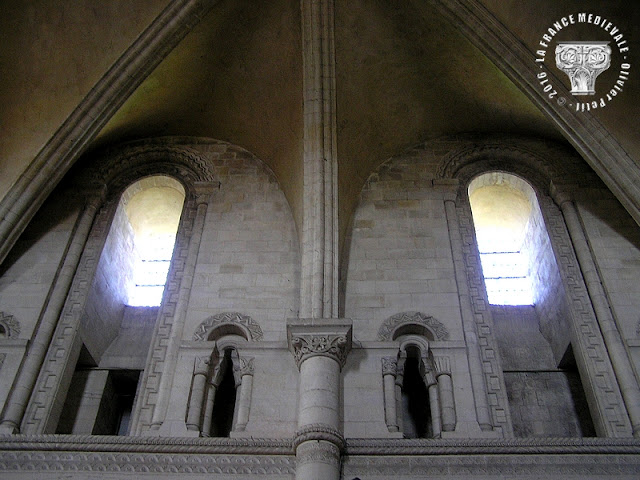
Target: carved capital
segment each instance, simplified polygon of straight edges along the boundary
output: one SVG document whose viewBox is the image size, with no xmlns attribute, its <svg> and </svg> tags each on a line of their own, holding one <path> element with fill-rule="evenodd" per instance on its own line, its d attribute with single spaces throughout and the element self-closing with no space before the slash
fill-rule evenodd
<svg viewBox="0 0 640 480">
<path fill-rule="evenodd" d="M 210 203 L 212 195 L 215 191 L 219 189 L 220 183 L 216 181 L 212 181 L 210 182 L 194 182 L 195 200 L 197 205 L 207 204 Z"/>
<path fill-rule="evenodd" d="M 449 357 L 443 356 L 438 356 L 433 358 L 434 368 L 435 366 L 436 376 L 444 374 L 451 375 L 450 361 Z"/>
<path fill-rule="evenodd" d="M 242 376 L 249 375 L 253 376 L 254 372 L 254 357 L 239 357 L 233 361 L 233 373 L 236 386 L 240 385 L 242 381 Z"/>
<path fill-rule="evenodd" d="M 397 361 L 396 357 L 384 357 L 380 360 L 382 360 L 382 372 L 383 376 L 386 375 L 396 375 L 397 367 Z"/>
<path fill-rule="evenodd" d="M 314 356 L 325 356 L 334 359 L 342 368 L 346 361 L 347 356 L 351 348 L 352 334 L 351 323 L 344 320 L 330 319 L 303 319 L 289 321 L 287 327 L 289 347 L 295 358 L 298 368 L 305 360 Z"/>
<path fill-rule="evenodd" d="M 196 357 L 194 364 L 194 375 L 207 375 L 209 371 L 209 367 L 211 363 L 211 359 L 210 356 L 204 356 L 200 357 Z"/>
<path fill-rule="evenodd" d="M 579 187 L 577 185 L 569 184 L 557 184 L 551 181 L 550 190 L 550 194 L 551 196 L 558 206 L 563 207 L 565 203 L 574 201 L 575 195 Z"/>
</svg>

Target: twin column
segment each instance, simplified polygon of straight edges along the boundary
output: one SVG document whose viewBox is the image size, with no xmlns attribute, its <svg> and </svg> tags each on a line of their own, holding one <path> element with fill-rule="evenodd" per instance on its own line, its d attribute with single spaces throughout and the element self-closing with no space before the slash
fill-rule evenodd
<svg viewBox="0 0 640 480">
<path fill-rule="evenodd" d="M 345 443 L 344 439 L 340 431 L 340 373 L 351 347 L 351 323 L 342 319 L 296 319 L 288 322 L 287 329 L 289 345 L 300 371 L 300 382 L 298 420 L 298 429 L 294 443 L 297 461 L 296 480 L 323 480 L 340 479 L 340 459 Z"/>
</svg>

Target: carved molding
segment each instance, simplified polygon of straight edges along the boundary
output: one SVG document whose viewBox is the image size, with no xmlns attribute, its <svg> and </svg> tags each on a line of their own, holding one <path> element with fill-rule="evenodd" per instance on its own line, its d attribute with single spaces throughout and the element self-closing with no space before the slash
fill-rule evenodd
<svg viewBox="0 0 640 480">
<path fill-rule="evenodd" d="M 291 456 L 272 456 L 230 453 L 226 454 L 138 453 L 101 453 L 61 452 L 49 451 L 47 452 L 0 452 L 0 471 L 34 472 L 43 471 L 70 472 L 89 472 L 133 474 L 180 474 L 237 475 L 294 475 L 296 460 Z"/>
<path fill-rule="evenodd" d="M 493 329 L 493 320 L 488 304 L 481 264 L 476 242 L 471 210 L 466 189 L 462 189 L 456 203 L 456 212 L 462 241 L 463 257 L 474 320 L 475 320 L 482 361 L 482 367 L 491 416 L 492 425 L 501 429 L 504 435 L 512 435 L 512 428 L 504 379 L 501 374 L 502 367 L 499 355 L 497 342 Z"/>
<path fill-rule="evenodd" d="M 197 183 L 216 184 L 212 165 L 196 150 L 184 145 L 175 145 L 164 143 L 162 139 L 131 143 L 111 148 L 100 154 L 98 161 L 91 164 L 97 167 L 85 169 L 80 175 L 80 180 L 84 182 L 93 179 L 100 179 L 116 192 L 123 190 L 134 181 L 145 176 L 163 174 L 174 176 L 191 186 Z"/>
<path fill-rule="evenodd" d="M 347 356 L 350 350 L 350 342 L 346 335 L 316 335 L 310 334 L 308 335 L 299 335 L 291 337 L 291 345 L 296 363 L 299 369 L 302 362 L 308 358 L 319 355 L 323 356 L 327 356 L 337 361 L 342 368 L 346 362 Z"/>
<path fill-rule="evenodd" d="M 15 319 L 13 315 L 6 314 L 0 311 L 0 324 L 4 327 L 6 334 L 6 338 L 11 338 L 18 337 L 21 330 L 19 321 Z"/>
<path fill-rule="evenodd" d="M 597 454 L 586 454 L 578 456 L 571 456 L 540 454 L 527 454 L 503 456 L 497 455 L 466 455 L 458 456 L 433 454 L 412 457 L 380 455 L 344 457 L 343 470 L 344 479 L 356 476 L 363 478 L 441 478 L 445 475 L 457 478 L 615 478 L 636 478 L 640 463 L 637 456 L 620 454 L 605 455 Z"/>
<path fill-rule="evenodd" d="M 84 452 L 107 453 L 112 452 L 177 454 L 181 453 L 200 454 L 245 454 L 268 455 L 293 455 L 294 451 L 291 438 L 277 439 L 258 438 L 184 437 L 119 436 L 73 435 L 52 434 L 48 435 L 29 435 L 17 434 L 15 435 L 0 436 L 0 452 L 9 451 L 23 451 L 42 452 L 58 450 L 68 452 Z"/>
<path fill-rule="evenodd" d="M 318 441 L 304 443 L 297 448 L 296 459 L 297 465 L 323 463 L 335 466 L 339 465 L 340 461 L 340 450 L 335 444 Z"/>
<path fill-rule="evenodd" d="M 345 448 L 346 442 L 340 431 L 329 425 L 319 423 L 307 425 L 297 431 L 292 443 L 294 448 L 295 449 L 304 442 L 314 440 L 318 441 L 322 440 L 333 444 L 341 451 Z"/>
<path fill-rule="evenodd" d="M 640 454 L 640 439 L 630 438 L 603 438 L 595 437 L 573 438 L 555 438 L 531 437 L 530 438 L 472 439 L 347 439 L 346 444 L 346 455 L 494 455 L 517 454 L 622 454 Z"/>
<path fill-rule="evenodd" d="M 449 340 L 449 333 L 445 326 L 439 321 L 433 317 L 420 312 L 403 312 L 392 316 L 385 320 L 378 331 L 378 341 L 389 341 L 393 339 L 393 335 L 396 330 L 402 326 L 414 324 L 423 326 L 433 333 L 434 340 Z"/>
<path fill-rule="evenodd" d="M 246 333 L 249 341 L 260 341 L 263 337 L 263 333 L 258 323 L 249 316 L 236 312 L 225 312 L 210 317 L 203 321 L 198 327 L 193 336 L 193 340 L 198 341 L 207 341 L 210 335 L 213 330 L 224 325 L 232 325 L 238 327 Z"/>
</svg>

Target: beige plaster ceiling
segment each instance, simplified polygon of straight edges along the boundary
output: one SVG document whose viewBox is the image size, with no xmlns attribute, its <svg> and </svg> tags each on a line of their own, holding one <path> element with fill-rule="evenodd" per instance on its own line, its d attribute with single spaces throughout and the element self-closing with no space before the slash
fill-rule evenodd
<svg viewBox="0 0 640 480">
<path fill-rule="evenodd" d="M 0 30 L 0 199 L 9 188 L 91 89 L 141 32 L 164 8 L 169 0 L 149 0 L 141 1 L 119 0 L 100 1 L 90 0 L 44 0 L 36 2 L 31 0 L 13 0 L 1 2 Z"/>
<path fill-rule="evenodd" d="M 364 181 L 375 168 L 390 157 L 428 139 L 464 132 L 496 132 L 520 134 L 564 141 L 558 129 L 536 106 L 449 22 L 443 19 L 428 1 L 336 0 L 335 24 L 340 230 L 343 238 Z M 164 135 L 184 135 L 214 138 L 234 143 L 254 153 L 273 170 L 285 193 L 300 227 L 302 204 L 302 62 L 299 0 L 275 0 L 264 2 L 245 0 L 221 0 L 167 57 L 120 108 L 89 147 L 90 151 L 127 140 Z M 78 0 L 72 4 L 59 0 L 44 0 L 36 4 L 23 0 L 7 4 L 0 28 L 5 49 L 0 54 L 0 99 L 3 103 L 0 170 L 0 197 L 98 79 L 159 12 L 168 0 L 139 2 Z M 619 20 L 636 47 L 640 40 L 638 7 L 627 2 L 603 2 L 481 0 L 526 46 L 535 44 L 551 19 L 588 7 Z M 623 100 L 596 114 L 610 131 L 638 161 L 640 146 L 634 119 L 640 118 L 640 75 L 633 75 Z"/>
</svg>

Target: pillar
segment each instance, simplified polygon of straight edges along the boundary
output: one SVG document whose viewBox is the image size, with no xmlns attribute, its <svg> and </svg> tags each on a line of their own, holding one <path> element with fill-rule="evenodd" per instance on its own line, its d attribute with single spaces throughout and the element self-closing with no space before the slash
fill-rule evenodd
<svg viewBox="0 0 640 480">
<path fill-rule="evenodd" d="M 442 431 L 447 432 L 454 431 L 456 426 L 457 419 L 453 391 L 453 385 L 451 375 L 449 357 L 435 357 L 434 360 L 440 405 L 442 425 Z"/>
<path fill-rule="evenodd" d="M 335 318 L 338 313 L 338 283 L 337 264 L 338 248 L 337 207 L 337 160 L 334 27 L 334 0 L 301 0 L 302 24 L 303 108 L 303 182 L 304 186 L 302 231 L 300 316 L 312 318 Z"/>
<path fill-rule="evenodd" d="M 429 404 L 432 426 L 432 433 L 434 438 L 438 438 L 441 436 L 442 428 L 441 424 L 440 405 L 437 382 L 433 370 L 429 370 L 424 374 L 423 378 L 428 391 Z"/>
<path fill-rule="evenodd" d="M 14 387 L 10 392 L 6 402 L 0 425 L 0 433 L 17 433 L 50 343 L 52 339 L 77 268 L 80 262 L 81 256 L 99 207 L 103 200 L 106 189 L 103 185 L 96 194 L 88 196 L 88 200 L 76 223 L 59 273 L 56 278 L 50 291 L 50 299 L 44 309 L 41 320 L 32 343 L 28 347 L 24 361 L 17 375 Z"/>
<path fill-rule="evenodd" d="M 193 281 L 198 254 L 207 211 L 211 195 L 216 185 L 206 184 L 196 186 L 196 212 L 186 258 L 174 315 L 159 383 L 157 402 L 154 409 L 151 424 L 152 430 L 159 430 L 164 421 L 170 398 L 174 372 L 177 362 L 184 329 L 184 324 Z M 166 432 L 171 436 L 171 425 L 167 425 Z"/>
<path fill-rule="evenodd" d="M 471 302 L 464 261 L 462 239 L 459 228 L 455 199 L 458 186 L 457 182 L 449 187 L 449 191 L 445 193 L 444 203 L 456 281 L 464 333 L 465 343 L 467 347 L 467 356 L 475 405 L 477 421 L 482 431 L 489 431 L 493 430 L 488 401 L 484 371 L 482 367 L 482 360 L 475 320 Z"/>
<path fill-rule="evenodd" d="M 399 432 L 396 396 L 396 375 L 397 361 L 395 357 L 383 357 L 382 362 L 383 383 L 384 393 L 385 421 L 389 432 Z"/>
<path fill-rule="evenodd" d="M 237 386 L 235 416 L 234 431 L 245 431 L 249 419 L 252 391 L 254 367 L 254 358 L 250 357 L 246 358 L 240 356 L 234 364 L 234 377 Z"/>
<path fill-rule="evenodd" d="M 632 427 L 634 437 L 640 437 L 640 388 L 622 338 L 618 329 L 596 265 L 577 210 L 574 204 L 571 193 L 561 192 L 553 185 L 552 194 L 554 199 L 561 209 L 591 301 L 613 369 L 615 373 Z"/>
<path fill-rule="evenodd" d="M 294 442 L 297 463 L 296 472 L 296 480 L 338 480 L 340 476 L 340 460 L 344 445 L 344 439 L 340 430 L 340 373 L 351 347 L 351 324 L 339 319 L 305 319 L 290 321 L 287 326 L 289 347 L 293 354 L 300 372 L 298 419 L 298 429 Z"/>
<path fill-rule="evenodd" d="M 186 424 L 187 430 L 200 432 L 201 423 L 200 425 L 202 410 L 205 398 L 207 379 L 209 371 L 210 361 L 210 357 L 196 357 L 195 361 L 193 377 Z"/>
</svg>

